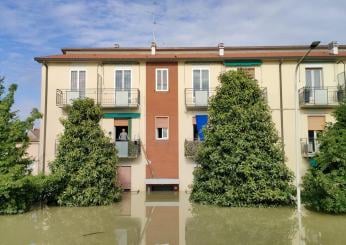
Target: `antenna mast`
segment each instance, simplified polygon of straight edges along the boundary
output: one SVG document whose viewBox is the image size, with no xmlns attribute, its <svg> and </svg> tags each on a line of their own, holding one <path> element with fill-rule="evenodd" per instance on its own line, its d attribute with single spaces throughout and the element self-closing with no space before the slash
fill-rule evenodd
<svg viewBox="0 0 346 245">
<path fill-rule="evenodd" d="M 157 43 L 156 42 L 155 30 L 157 22 L 156 21 L 155 14 L 157 3 L 156 1 L 153 1 L 154 9 L 153 7 L 152 16 L 152 25 L 153 23 L 152 36 L 153 42 Z"/>
</svg>

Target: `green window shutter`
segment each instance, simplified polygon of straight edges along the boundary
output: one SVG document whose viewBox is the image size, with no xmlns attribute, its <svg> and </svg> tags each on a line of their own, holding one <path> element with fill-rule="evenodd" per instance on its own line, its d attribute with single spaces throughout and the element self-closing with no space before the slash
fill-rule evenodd
<svg viewBox="0 0 346 245">
<path fill-rule="evenodd" d="M 262 62 L 261 60 L 227 60 L 225 61 L 224 62 L 224 66 L 229 67 L 244 67 L 259 66 L 263 63 Z"/>
<path fill-rule="evenodd" d="M 110 119 L 108 118 L 124 119 L 136 118 L 140 118 L 140 113 L 104 113 L 103 116 L 103 118 L 107 118 Z"/>
</svg>

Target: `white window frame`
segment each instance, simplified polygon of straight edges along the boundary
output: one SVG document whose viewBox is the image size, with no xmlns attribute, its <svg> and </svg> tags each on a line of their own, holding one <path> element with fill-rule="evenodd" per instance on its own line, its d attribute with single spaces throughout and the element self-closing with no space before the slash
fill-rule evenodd
<svg viewBox="0 0 346 245">
<path fill-rule="evenodd" d="M 161 140 L 169 140 L 169 117 L 167 116 L 155 116 L 155 120 L 156 122 L 156 118 L 167 118 L 168 122 L 168 127 L 166 128 L 167 130 L 167 137 L 163 138 L 158 138 L 158 129 L 155 124 L 155 139 L 160 141 Z M 162 129 L 164 129 L 163 127 Z"/>
<path fill-rule="evenodd" d="M 165 92 L 169 91 L 169 72 L 168 68 L 156 68 L 155 71 L 155 91 L 160 92 Z M 157 75 L 158 71 L 165 71 L 167 72 L 167 89 L 160 89 L 159 91 L 158 86 L 158 79 Z M 163 77 L 162 75 L 163 73 L 161 72 L 161 81 L 163 81 Z"/>
<path fill-rule="evenodd" d="M 305 86 L 307 86 L 306 74 L 307 70 L 320 70 L 321 72 L 320 71 L 321 84 L 321 88 L 324 88 L 324 76 L 323 67 L 320 65 L 308 65 L 306 66 L 305 67 L 304 73 L 305 79 Z M 312 88 L 316 88 L 316 86 L 317 85 L 313 84 Z"/>
<path fill-rule="evenodd" d="M 122 81 L 122 85 L 123 85 L 122 87 L 124 88 L 124 71 L 130 71 L 131 76 L 130 77 L 130 89 L 132 89 L 132 83 L 133 75 L 132 68 L 128 67 L 116 67 L 114 71 L 114 88 L 116 91 L 116 73 L 117 71 L 121 71 L 123 72 Z"/>
<path fill-rule="evenodd" d="M 80 88 L 79 85 L 80 87 L 79 74 L 82 70 L 83 71 L 85 72 L 85 90 L 87 87 L 87 70 L 84 68 L 77 67 L 75 68 L 70 68 L 69 73 L 70 80 L 69 82 L 69 86 L 72 91 L 72 72 L 75 71 L 77 72 L 77 90 L 79 91 Z"/>
<path fill-rule="evenodd" d="M 208 67 L 193 67 L 192 70 L 192 74 L 191 78 L 192 89 L 195 90 L 194 85 L 194 79 L 193 75 L 195 70 L 199 70 L 200 72 L 200 88 L 202 84 L 202 70 L 207 70 L 208 72 L 208 88 L 210 91 L 210 85 L 211 83 L 210 76 L 211 78 L 210 73 L 210 68 Z"/>
</svg>

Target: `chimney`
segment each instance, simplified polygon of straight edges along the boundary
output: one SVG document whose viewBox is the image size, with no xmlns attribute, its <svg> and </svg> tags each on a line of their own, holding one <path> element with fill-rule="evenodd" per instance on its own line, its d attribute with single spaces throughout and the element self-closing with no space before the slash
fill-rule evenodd
<svg viewBox="0 0 346 245">
<path fill-rule="evenodd" d="M 219 52 L 219 56 L 224 56 L 224 43 L 220 43 L 218 44 Z"/>
<path fill-rule="evenodd" d="M 334 55 L 338 55 L 338 46 L 339 46 L 337 42 L 338 41 L 333 41 L 328 44 L 329 54 Z"/>
<path fill-rule="evenodd" d="M 155 42 L 152 42 L 151 45 L 151 55 L 155 55 L 156 53 L 156 48 L 157 46 Z"/>
</svg>

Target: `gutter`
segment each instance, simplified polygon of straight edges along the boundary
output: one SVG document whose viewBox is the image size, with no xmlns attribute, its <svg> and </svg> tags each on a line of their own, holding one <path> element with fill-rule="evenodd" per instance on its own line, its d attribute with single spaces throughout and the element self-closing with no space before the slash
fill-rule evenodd
<svg viewBox="0 0 346 245">
<path fill-rule="evenodd" d="M 280 97 L 280 117 L 281 135 L 281 141 L 283 153 L 284 158 L 283 161 L 285 161 L 285 152 L 284 145 L 285 147 L 284 138 L 284 123 L 283 106 L 283 94 L 282 77 L 282 66 L 283 60 L 282 58 L 279 62 L 279 79 Z"/>
<path fill-rule="evenodd" d="M 45 87 L 44 110 L 44 114 L 43 118 L 44 122 L 43 139 L 43 149 L 42 158 L 43 162 L 42 169 L 42 173 L 45 174 L 45 170 L 46 154 L 46 143 L 47 125 L 47 104 L 48 98 L 47 100 L 48 86 L 48 66 L 46 62 L 44 62 L 43 65 L 44 65 L 46 69 L 45 74 Z"/>
</svg>

